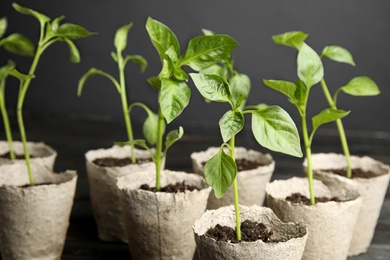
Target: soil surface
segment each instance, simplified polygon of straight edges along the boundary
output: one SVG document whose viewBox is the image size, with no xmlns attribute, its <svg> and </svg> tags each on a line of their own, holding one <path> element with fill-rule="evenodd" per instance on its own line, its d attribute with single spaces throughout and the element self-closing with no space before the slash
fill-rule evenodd
<svg viewBox="0 0 390 260">
<path fill-rule="evenodd" d="M 15 157 L 15 159 L 20 160 L 26 159 L 25 158 L 24 154 L 15 154 L 16 159 Z M 8 151 L 7 153 L 0 155 L 1 158 L 8 159 L 12 159 L 10 158 L 10 154 Z M 30 159 L 35 157 L 31 155 L 30 154 Z"/>
<path fill-rule="evenodd" d="M 200 189 L 193 185 L 187 185 L 184 181 L 180 183 L 180 182 L 174 184 L 170 184 L 161 188 L 159 192 L 175 193 L 180 192 L 185 192 L 186 190 L 191 191 L 198 190 Z M 155 187 L 151 187 L 147 184 L 144 184 L 140 186 L 140 189 L 149 191 L 156 192 L 156 188 Z"/>
<path fill-rule="evenodd" d="M 269 163 L 267 164 L 262 163 L 258 161 L 256 161 L 248 160 L 244 158 L 242 159 L 236 159 L 236 162 L 238 171 L 243 171 L 255 169 L 259 167 L 269 165 Z M 207 162 L 203 162 L 202 165 L 204 166 L 206 163 Z"/>
<path fill-rule="evenodd" d="M 377 177 L 378 175 L 371 171 L 366 171 L 360 168 L 354 168 L 356 169 L 352 169 L 352 178 L 363 178 L 367 179 Z M 346 175 L 346 169 L 325 169 L 327 170 L 323 170 L 323 171 L 336 174 L 345 177 Z"/>
<path fill-rule="evenodd" d="M 299 203 L 310 206 L 311 205 L 312 205 L 309 198 L 299 193 L 293 193 L 293 194 L 287 197 L 286 196 L 286 201 L 290 201 L 292 203 Z M 337 202 L 344 202 L 349 200 L 341 200 L 340 198 L 336 197 L 329 198 L 325 197 L 315 197 L 316 204 L 317 203 L 323 203 L 332 201 Z"/>
<path fill-rule="evenodd" d="M 131 159 L 130 157 L 122 158 L 104 157 L 106 158 L 98 158 L 93 161 L 93 163 L 99 166 L 104 167 L 121 167 L 133 164 Z M 136 159 L 136 164 L 141 164 L 153 161 L 150 159 L 152 158 L 146 158 L 142 159 Z"/>
<path fill-rule="evenodd" d="M 261 240 L 264 242 L 275 242 L 277 241 L 272 241 L 271 237 L 273 232 L 262 223 L 254 222 L 250 220 L 246 220 L 241 223 L 241 227 L 242 239 L 241 241 L 251 242 Z M 224 226 L 217 224 L 214 228 L 210 228 L 206 233 L 206 235 L 215 239 L 218 241 L 222 241 L 234 243 L 240 243 L 236 236 L 236 230 L 230 227 Z"/>
</svg>

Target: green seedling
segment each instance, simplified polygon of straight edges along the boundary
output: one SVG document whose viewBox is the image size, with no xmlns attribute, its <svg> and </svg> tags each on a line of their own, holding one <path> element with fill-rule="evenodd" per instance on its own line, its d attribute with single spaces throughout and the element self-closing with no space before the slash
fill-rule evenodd
<svg viewBox="0 0 390 260">
<path fill-rule="evenodd" d="M 2 38 L 6 32 L 8 25 L 6 18 L 0 18 L 0 47 L 8 51 L 9 52 L 24 56 L 34 56 L 34 46 L 31 40 L 22 35 L 18 33 L 14 33 L 7 36 L 7 37 Z M 12 132 L 10 127 L 9 118 L 6 108 L 5 93 L 5 89 L 7 77 L 11 75 L 15 69 L 16 65 L 13 61 L 8 61 L 8 63 L 0 68 L 0 108 L 4 126 L 7 142 L 9 147 L 9 151 L 10 159 L 13 160 L 16 158 L 15 153 L 13 147 L 13 143 Z M 17 75 L 16 73 L 13 75 Z"/>
<path fill-rule="evenodd" d="M 275 43 L 293 47 L 298 49 L 297 64 L 297 71 L 298 79 L 295 83 L 293 82 L 281 80 L 263 80 L 264 84 L 272 89 L 278 91 L 287 96 L 289 100 L 297 109 L 301 118 L 303 139 L 305 147 L 305 153 L 307 160 L 307 176 L 309 184 L 310 196 L 311 204 L 315 204 L 315 200 L 313 184 L 313 174 L 311 154 L 311 147 L 314 134 L 321 125 L 335 121 L 344 117 L 349 114 L 349 111 L 345 111 L 340 109 L 330 108 L 324 110 L 312 117 L 312 128 L 310 134 L 309 133 L 307 123 L 307 106 L 309 99 L 310 89 L 323 79 L 324 73 L 323 65 L 321 59 L 317 53 L 308 45 L 303 41 L 307 38 L 306 34 L 299 32 L 290 32 L 283 34 L 272 37 Z"/>
<path fill-rule="evenodd" d="M 78 25 L 70 23 L 61 23 L 65 17 L 63 15 L 52 20 L 47 16 L 43 14 L 15 3 L 12 4 L 13 8 L 21 14 L 31 16 L 38 20 L 40 25 L 40 36 L 34 53 L 34 57 L 28 73 L 29 77 L 25 77 L 20 81 L 19 94 L 17 104 L 17 119 L 21 138 L 23 145 L 23 149 L 29 176 L 30 185 L 35 185 L 34 177 L 31 170 L 30 157 L 27 147 L 27 141 L 22 112 L 24 102 L 26 93 L 30 85 L 32 79 L 35 74 L 36 69 L 42 55 L 48 47 L 57 42 L 64 42 L 69 46 L 70 54 L 70 63 L 80 63 L 80 54 L 76 46 L 72 41 L 89 36 L 93 33 Z"/>
<path fill-rule="evenodd" d="M 380 94 L 380 90 L 374 81 L 370 78 L 366 76 L 357 76 L 352 79 L 346 84 L 340 87 L 334 92 L 333 97 L 332 96 L 327 85 L 324 77 L 321 78 L 320 82 L 322 89 L 330 108 L 336 111 L 337 109 L 337 98 L 340 91 L 353 96 L 374 96 Z M 352 55 L 346 48 L 336 45 L 329 45 L 324 47 L 320 55 L 321 58 L 326 57 L 333 61 L 348 64 L 352 66 L 356 66 Z M 273 38 L 275 43 L 278 44 L 293 47 L 298 50 L 308 36 L 309 35 L 302 32 L 289 32 L 284 34 L 275 36 Z M 337 126 L 343 150 L 347 164 L 347 170 L 346 177 L 352 178 L 352 171 L 349 147 L 348 144 L 344 128 L 341 118 L 335 120 Z M 292 42 L 295 44 L 290 44 Z"/>
<path fill-rule="evenodd" d="M 163 149 L 163 138 L 166 124 L 170 123 L 180 115 L 189 103 L 191 92 L 187 84 L 188 74 L 182 68 L 188 67 L 197 72 L 203 70 L 223 61 L 229 56 L 231 51 L 237 46 L 237 42 L 229 36 L 225 35 L 205 35 L 192 38 L 189 42 L 186 50 L 182 56 L 179 42 L 172 30 L 162 23 L 150 17 L 146 21 L 146 29 L 149 35 L 151 41 L 158 53 L 162 64 L 162 69 L 158 75 L 148 79 L 149 84 L 158 92 L 158 111 L 154 121 L 151 116 L 149 122 L 150 126 L 148 136 L 153 137 L 156 142 L 156 150 L 154 154 L 144 140 L 134 140 L 133 143 L 150 151 L 152 158 L 156 166 L 156 191 L 161 190 L 160 183 L 162 161 L 170 147 L 183 136 L 184 132 L 182 126 L 177 130 L 170 131 L 166 136 L 165 145 Z"/>
<path fill-rule="evenodd" d="M 229 57 L 222 66 L 215 67 L 200 74 L 190 74 L 191 77 L 200 93 L 207 101 L 220 102 L 229 104 L 230 108 L 222 117 L 219 121 L 219 125 L 223 143 L 220 147 L 219 152 L 207 161 L 204 168 L 205 178 L 207 182 L 213 189 L 216 197 L 219 198 L 223 196 L 229 187 L 233 185 L 233 190 L 236 224 L 236 234 L 239 241 L 241 240 L 241 223 L 239 207 L 238 186 L 236 175 L 237 175 L 237 167 L 234 154 L 236 136 L 244 127 L 245 124 L 244 115 L 251 115 L 252 123 L 252 132 L 257 142 L 264 147 L 274 151 L 280 152 L 298 157 L 302 157 L 298 131 L 291 117 L 281 107 L 262 104 L 255 106 L 249 106 L 244 108 L 250 89 L 251 82 L 248 76 L 237 71 L 233 67 L 233 61 Z M 228 153 L 224 153 L 227 147 Z"/>
<path fill-rule="evenodd" d="M 147 65 L 146 59 L 141 56 L 137 55 L 128 55 L 125 57 L 123 57 L 122 52 L 126 49 L 127 45 L 127 40 L 129 32 L 133 25 L 133 22 L 132 22 L 119 28 L 116 32 L 114 39 L 114 44 L 116 51 L 111 53 L 113 60 L 117 63 L 119 74 L 119 83 L 115 78 L 109 74 L 101 70 L 95 68 L 91 68 L 88 72 L 83 75 L 79 82 L 78 87 L 78 96 L 81 96 L 82 91 L 85 84 L 86 80 L 92 76 L 96 75 L 100 75 L 105 77 L 111 81 L 120 95 L 121 99 L 123 113 L 127 134 L 128 140 L 131 144 L 131 157 L 132 163 L 136 163 L 136 159 L 134 151 L 134 138 L 130 113 L 133 106 L 128 106 L 126 91 L 125 72 L 125 68 L 129 60 L 140 65 L 142 73 L 146 69 Z M 154 117 L 154 113 L 147 109 L 148 115 L 152 118 Z M 147 122 L 151 121 L 150 118 Z M 149 141 L 152 139 L 146 139 Z M 151 144 L 155 144 L 152 141 Z"/>
</svg>

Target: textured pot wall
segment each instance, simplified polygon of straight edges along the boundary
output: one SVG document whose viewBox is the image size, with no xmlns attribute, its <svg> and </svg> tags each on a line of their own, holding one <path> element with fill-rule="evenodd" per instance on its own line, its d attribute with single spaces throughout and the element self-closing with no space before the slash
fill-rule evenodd
<svg viewBox="0 0 390 260">
<path fill-rule="evenodd" d="M 99 115 L 112 117 L 122 120 L 118 94 L 108 80 L 97 77 L 88 82 L 82 97 L 76 97 L 77 83 L 82 74 L 92 67 L 102 69 L 116 76 L 118 71 L 109 54 L 114 50 L 113 39 L 115 31 L 119 26 L 134 21 L 134 26 L 130 33 L 129 48 L 124 54 L 141 54 L 149 60 L 149 68 L 141 75 L 138 68 L 130 63 L 127 69 L 127 82 L 134 88 L 128 92 L 131 101 L 145 101 L 148 105 L 155 106 L 156 94 L 146 83 L 146 79 L 159 73 L 161 67 L 158 56 L 151 44 L 144 28 L 146 18 L 150 16 L 167 24 L 177 35 L 184 50 L 190 37 L 201 34 L 201 29 L 205 28 L 221 33 L 226 33 L 234 37 L 241 45 L 233 53 L 237 69 L 249 75 L 252 79 L 253 89 L 249 102 L 255 104 L 262 102 L 290 107 L 288 101 L 280 94 L 266 88 L 261 83 L 263 78 L 277 78 L 295 81 L 296 77 L 295 60 L 296 52 L 291 48 L 276 46 L 272 43 L 271 36 L 286 31 L 301 30 L 311 34 L 309 42 L 315 50 L 321 51 L 324 45 L 337 44 L 349 49 L 354 56 L 357 67 L 325 61 L 327 80 L 329 87 L 333 90 L 349 81 L 354 76 L 367 75 L 376 80 L 383 92 L 379 97 L 353 98 L 341 94 L 338 101 L 344 109 L 354 111 L 343 121 L 347 128 L 358 129 L 390 130 L 390 120 L 376 122 L 377 118 L 387 118 L 387 101 L 390 97 L 390 91 L 385 88 L 388 81 L 387 76 L 382 69 L 390 67 L 390 60 L 383 57 L 390 56 L 388 45 L 390 22 L 387 11 L 390 7 L 390 1 L 339 0 L 317 1 L 298 0 L 254 1 L 243 1 L 225 0 L 222 5 L 220 1 L 162 1 L 158 0 L 136 1 L 117 0 L 113 3 L 102 0 L 65 1 L 21 0 L 17 2 L 42 12 L 53 18 L 64 14 L 67 22 L 78 23 L 99 34 L 76 42 L 81 52 L 81 64 L 71 65 L 67 63 L 69 53 L 65 44 L 54 45 L 44 54 L 26 99 L 25 110 L 37 114 L 47 112 L 64 115 L 73 114 L 79 116 Z M 193 91 L 192 102 L 186 111 L 175 123 L 180 124 L 184 121 L 205 125 L 213 124 L 216 126 L 225 109 L 218 104 L 206 104 L 197 92 Z M 9 20 L 9 32 L 20 32 L 37 40 L 38 23 L 31 18 L 20 15 L 11 8 L 12 1 L 0 1 L 0 16 L 7 16 Z M 15 57 L 2 51 L 1 56 L 2 65 L 9 58 L 15 60 L 23 73 L 32 59 Z M 321 111 L 325 103 L 321 91 L 313 91 L 313 111 Z M 10 80 L 9 94 L 9 107 L 14 108 L 18 83 Z M 294 118 L 299 120 L 298 114 L 293 111 Z M 365 118 L 367 123 L 362 124 L 360 118 Z"/>
</svg>

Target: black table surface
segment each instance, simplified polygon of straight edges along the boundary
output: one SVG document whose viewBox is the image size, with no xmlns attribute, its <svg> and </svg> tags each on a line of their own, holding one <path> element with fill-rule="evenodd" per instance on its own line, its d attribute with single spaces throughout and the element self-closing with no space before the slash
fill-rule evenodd
<svg viewBox="0 0 390 260">
<path fill-rule="evenodd" d="M 89 185 L 85 167 L 85 154 L 89 149 L 108 148 L 112 146 L 114 141 L 125 141 L 124 125 L 119 122 L 85 119 L 63 119 L 51 116 L 28 118 L 26 122 L 27 133 L 29 141 L 42 141 L 54 148 L 58 153 L 55 168 L 56 173 L 67 169 L 76 170 L 79 177 L 68 231 L 62 257 L 63 260 L 132 259 L 127 244 L 120 242 L 105 242 L 98 239 L 96 225 L 92 213 L 89 197 Z M 221 140 L 218 129 L 210 126 L 204 127 L 195 126 L 185 127 L 185 134 L 182 139 L 173 146 L 168 152 L 166 165 L 166 169 L 192 172 L 192 166 L 190 158 L 190 153 L 204 150 L 211 146 L 220 146 Z M 390 133 L 378 132 L 350 131 L 348 137 L 351 154 L 361 156 L 366 155 L 390 165 Z M 372 243 L 367 253 L 347 258 L 353 260 L 390 260 L 390 193 L 388 189 L 377 225 Z M 295 176 L 303 176 L 301 159 L 269 151 L 257 145 L 249 129 L 245 129 L 237 138 L 236 145 L 254 149 L 264 153 L 271 153 L 276 163 L 275 169 L 272 179 L 285 179 Z M 332 128 L 326 128 L 319 131 L 315 136 L 312 148 L 313 152 L 342 152 L 336 130 Z M 16 140 L 19 134 L 15 133 Z M 196 253 L 193 259 L 197 259 Z"/>
</svg>

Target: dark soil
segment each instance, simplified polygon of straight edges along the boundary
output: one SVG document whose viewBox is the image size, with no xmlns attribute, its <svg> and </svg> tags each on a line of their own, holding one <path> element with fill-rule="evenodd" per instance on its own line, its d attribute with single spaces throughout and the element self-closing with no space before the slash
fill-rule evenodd
<svg viewBox="0 0 390 260">
<path fill-rule="evenodd" d="M 244 158 L 242 159 L 236 159 L 236 162 L 238 171 L 243 171 L 255 169 L 259 167 L 268 165 L 270 164 L 265 164 L 258 161 L 256 161 L 248 160 Z M 202 165 L 204 166 L 206 163 L 207 162 L 203 162 Z"/>
<path fill-rule="evenodd" d="M 15 157 L 15 159 L 20 160 L 26 159 L 25 158 L 24 154 L 15 154 L 16 159 Z M 10 158 L 10 154 L 8 151 L 7 153 L 0 155 L 1 158 L 8 159 L 12 159 Z M 34 156 L 30 155 L 30 158 L 34 158 Z"/>
<path fill-rule="evenodd" d="M 352 178 L 362 178 L 367 179 L 377 177 L 378 175 L 371 171 L 366 171 L 360 168 L 354 168 L 356 169 L 352 169 Z M 346 177 L 346 169 L 326 169 L 328 170 L 323 170 L 323 171 L 336 174 L 341 176 Z"/>
<path fill-rule="evenodd" d="M 293 194 L 287 197 L 286 196 L 286 201 L 288 201 L 292 203 L 299 203 L 310 206 L 311 205 L 310 199 L 303 195 L 299 193 L 293 193 Z M 329 198 L 325 197 L 315 197 L 316 204 L 317 203 L 323 203 L 332 201 L 337 202 L 344 202 L 348 200 L 341 200 L 340 198 L 336 197 Z"/>
<path fill-rule="evenodd" d="M 170 184 L 164 187 L 161 187 L 160 191 L 158 192 L 165 192 L 170 193 L 185 192 L 186 190 L 191 191 L 198 190 L 200 189 L 193 185 L 187 185 L 184 181 L 180 183 L 180 182 L 174 184 Z M 156 192 L 156 188 L 155 187 L 151 187 L 147 184 L 144 184 L 140 186 L 140 189 L 149 191 Z"/>
<path fill-rule="evenodd" d="M 240 241 L 253 242 L 258 240 L 262 240 L 264 242 L 277 242 L 271 240 L 271 235 L 274 233 L 262 223 L 259 223 L 248 220 L 241 223 L 242 240 Z M 215 239 L 218 241 L 222 241 L 234 243 L 239 243 L 236 237 L 236 231 L 235 229 L 217 224 L 214 228 L 210 228 L 206 233 L 206 235 Z"/>
<path fill-rule="evenodd" d="M 99 158 L 94 160 L 93 163 L 99 166 L 104 167 L 121 167 L 133 164 L 131 159 L 130 157 L 126 158 L 120 158 L 107 157 L 103 158 Z M 153 161 L 149 158 L 144 158 L 146 159 L 136 159 L 136 164 L 141 164 Z"/>
</svg>

